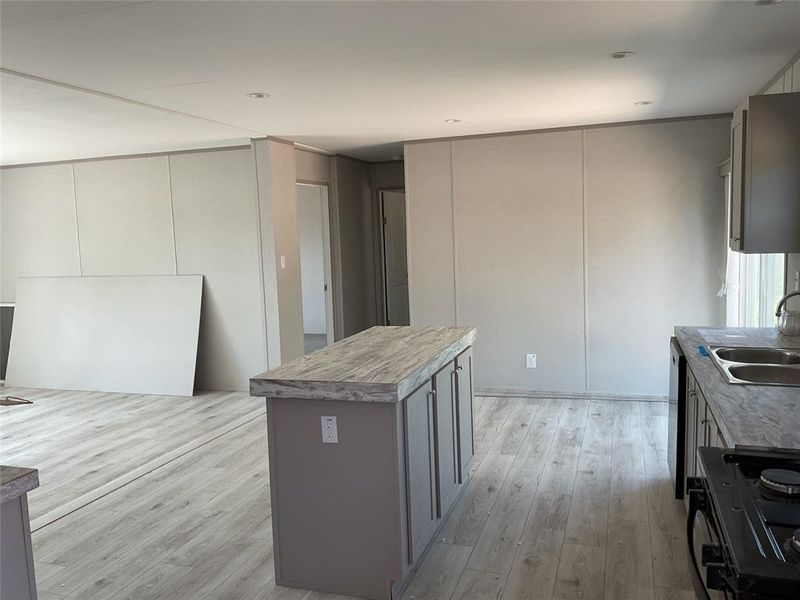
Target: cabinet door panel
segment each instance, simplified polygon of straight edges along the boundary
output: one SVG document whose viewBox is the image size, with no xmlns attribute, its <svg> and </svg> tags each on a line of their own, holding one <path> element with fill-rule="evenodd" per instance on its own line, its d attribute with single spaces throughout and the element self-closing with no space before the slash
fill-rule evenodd
<svg viewBox="0 0 800 600">
<path fill-rule="evenodd" d="M 456 421 L 454 379 L 454 364 L 450 363 L 434 376 L 434 387 L 435 393 L 434 400 L 436 417 L 435 421 L 436 427 L 435 443 L 437 460 L 438 504 L 438 517 L 444 516 L 451 505 L 458 490 L 459 478 L 456 450 Z"/>
<path fill-rule="evenodd" d="M 696 461 L 695 457 L 697 444 L 696 428 L 697 414 L 697 398 L 693 376 L 687 375 L 687 384 L 686 443 L 687 446 L 685 454 L 686 460 L 686 476 L 696 476 Z"/>
<path fill-rule="evenodd" d="M 743 176 L 745 160 L 744 151 L 746 119 L 746 111 L 742 110 L 736 112 L 732 128 L 731 159 L 731 195 L 729 245 L 732 250 L 741 250 L 743 245 L 744 224 L 742 220 L 743 212 L 743 189 L 744 183 Z"/>
<path fill-rule="evenodd" d="M 409 545 L 409 563 L 415 563 L 424 551 L 435 529 L 437 518 L 437 509 L 435 499 L 435 479 L 433 415 L 433 391 L 429 383 L 418 390 L 404 401 L 405 433 L 407 514 Z"/>
<path fill-rule="evenodd" d="M 697 475 L 696 466 L 696 433 L 697 407 L 696 384 L 693 376 L 687 367 L 686 384 L 686 403 L 685 428 L 686 432 L 685 439 L 686 446 L 684 455 L 685 459 L 685 477 L 693 477 Z M 689 494 L 684 494 L 684 502 L 688 508 Z M 684 481 L 684 489 L 687 489 Z"/>
<path fill-rule="evenodd" d="M 704 397 L 698 386 L 695 391 L 697 399 L 697 416 L 695 425 L 696 433 L 696 448 L 708 445 L 707 432 L 707 413 L 706 402 Z"/>
<path fill-rule="evenodd" d="M 458 449 L 458 458 L 460 482 L 465 481 L 474 456 L 473 392 L 472 355 L 471 347 L 456 358 L 456 377 Z"/>
</svg>

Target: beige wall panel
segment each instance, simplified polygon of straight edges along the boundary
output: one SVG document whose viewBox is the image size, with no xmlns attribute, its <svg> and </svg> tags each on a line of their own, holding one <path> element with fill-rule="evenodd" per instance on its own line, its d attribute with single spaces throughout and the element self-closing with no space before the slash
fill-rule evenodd
<svg viewBox="0 0 800 600">
<path fill-rule="evenodd" d="M 774 94 L 783 92 L 783 77 L 780 77 L 772 83 L 769 87 L 764 90 L 763 94 Z"/>
<path fill-rule="evenodd" d="M 792 68 L 792 91 L 800 91 L 800 58 L 794 64 Z"/>
<path fill-rule="evenodd" d="M 268 140 L 269 154 L 269 165 L 272 197 L 273 225 L 276 260 L 280 330 L 280 342 L 282 363 L 304 355 L 300 254 L 297 214 L 295 162 L 295 150 L 293 146 L 285 143 Z"/>
<path fill-rule="evenodd" d="M 675 325 L 724 325 L 724 303 L 717 295 L 724 271 L 724 188 L 716 166 L 729 155 L 730 119 L 721 118 L 589 129 L 585 133 L 585 174 L 588 244 L 588 362 L 590 391 L 666 395 L 668 391 L 668 341 Z"/>
<path fill-rule="evenodd" d="M 266 369 L 264 315 L 261 285 L 253 155 L 251 149 L 176 154 L 170 157 L 172 180 L 178 274 L 201 274 L 205 275 L 197 371 L 199 389 L 248 390 L 249 378 Z"/>
<path fill-rule="evenodd" d="M 481 387 L 580 391 L 585 390 L 583 303 L 583 215 L 581 173 L 581 131 L 570 131 L 454 141 L 452 145 L 455 208 L 458 311 L 458 325 L 477 325 L 480 336 L 475 346 L 476 384 Z M 537 369 L 526 369 L 525 354 L 537 353 Z"/>
<path fill-rule="evenodd" d="M 370 165 L 365 162 L 337 155 L 336 162 L 335 188 L 333 192 L 332 215 L 333 238 L 335 270 L 340 267 L 342 337 L 347 337 L 370 327 L 376 323 L 375 285 L 373 241 L 373 216 L 371 200 Z"/>
<path fill-rule="evenodd" d="M 169 160 L 167 156 L 155 156 L 83 162 L 75 163 L 75 183 L 83 276 L 106 275 L 160 275 L 175 274 L 175 256 L 172 223 L 169 171 Z"/>
<path fill-rule="evenodd" d="M 412 325 L 456 325 L 454 285 L 455 287 L 450 142 L 432 142 L 406 145 L 405 149 L 408 255 L 410 317 Z"/>
<path fill-rule="evenodd" d="M 377 191 L 385 189 L 403 189 L 405 185 L 404 170 L 404 161 L 390 161 L 390 162 L 371 163 L 371 175 L 373 190 Z"/>
<path fill-rule="evenodd" d="M 0 235 L 1 239 L 0 269 L 2 276 L 0 283 L 0 302 L 14 302 L 17 278 L 35 276 L 58 276 L 79 275 L 79 264 L 72 168 L 70 164 L 50 165 L 0 169 Z"/>
<path fill-rule="evenodd" d="M 316 152 L 295 148 L 296 180 L 301 181 L 320 183 L 328 183 L 330 180 L 330 168 L 331 156 L 321 154 Z"/>
</svg>

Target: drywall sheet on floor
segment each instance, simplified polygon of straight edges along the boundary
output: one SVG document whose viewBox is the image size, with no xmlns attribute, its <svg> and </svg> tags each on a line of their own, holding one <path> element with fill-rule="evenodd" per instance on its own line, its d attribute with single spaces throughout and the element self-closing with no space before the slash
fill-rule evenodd
<svg viewBox="0 0 800 600">
<path fill-rule="evenodd" d="M 192 396 L 195 374 L 202 289 L 202 275 L 187 276 L 65 277 L 20 278 L 17 283 L 17 294 L 6 381 L 8 385 L 40 388 Z"/>
</svg>

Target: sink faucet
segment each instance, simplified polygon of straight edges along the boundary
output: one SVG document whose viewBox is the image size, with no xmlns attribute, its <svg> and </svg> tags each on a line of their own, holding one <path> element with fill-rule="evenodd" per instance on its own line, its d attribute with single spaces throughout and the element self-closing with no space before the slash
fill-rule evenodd
<svg viewBox="0 0 800 600">
<path fill-rule="evenodd" d="M 782 309 L 784 305 L 788 299 L 794 296 L 800 296 L 800 289 L 789 293 L 782 297 L 777 306 L 775 316 L 780 318 Z"/>
</svg>

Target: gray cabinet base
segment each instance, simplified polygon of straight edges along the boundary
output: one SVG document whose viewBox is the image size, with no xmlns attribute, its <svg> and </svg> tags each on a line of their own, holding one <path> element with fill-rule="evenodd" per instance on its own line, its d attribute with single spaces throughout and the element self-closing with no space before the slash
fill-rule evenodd
<svg viewBox="0 0 800 600">
<path fill-rule="evenodd" d="M 267 399 L 267 417 L 275 576 L 278 585 L 377 600 L 391 600 L 400 594 L 427 551 L 427 543 L 414 558 L 414 566 L 409 560 L 409 531 L 407 521 L 403 402 L 394 403 L 283 399 Z M 338 426 L 338 443 L 322 443 L 321 420 L 322 416 L 336 416 Z M 446 519 L 441 517 L 434 528 L 437 533 Z M 456 498 L 464 491 L 461 485 Z"/>
<path fill-rule="evenodd" d="M 30 524 L 28 510 L 27 493 L 0 504 L 0 598 L 4 598 L 19 600 L 37 600 L 37 595 L 31 540 Z"/>
</svg>

